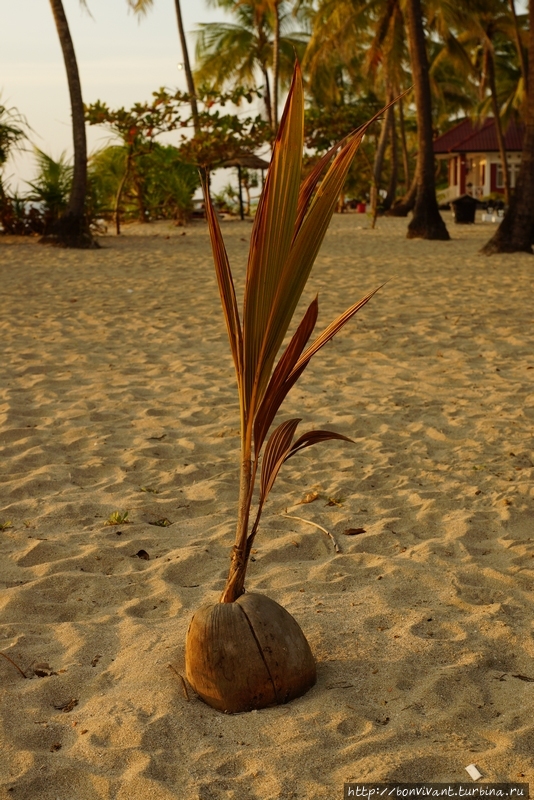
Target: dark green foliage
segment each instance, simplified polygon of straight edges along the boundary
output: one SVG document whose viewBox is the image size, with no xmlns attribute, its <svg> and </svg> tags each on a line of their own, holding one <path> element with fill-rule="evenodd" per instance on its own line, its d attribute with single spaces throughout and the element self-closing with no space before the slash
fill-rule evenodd
<svg viewBox="0 0 534 800">
<path fill-rule="evenodd" d="M 21 143 L 26 137 L 26 131 L 28 127 L 25 118 L 14 108 L 8 108 L 0 102 L 0 171 L 7 160 L 10 153 L 14 148 L 19 147 Z"/>
<path fill-rule="evenodd" d="M 327 106 L 315 105 L 305 110 L 305 143 L 308 151 L 314 151 L 314 155 L 305 158 L 306 167 L 311 168 L 323 154 L 350 132 L 359 127 L 380 110 L 382 103 L 371 93 L 355 101 Z M 380 123 L 375 123 L 364 140 L 349 170 L 341 199 L 364 201 L 369 192 L 372 177 L 373 163 Z"/>
<path fill-rule="evenodd" d="M 0 234 L 21 236 L 44 233 L 44 217 L 42 212 L 36 207 L 28 203 L 26 199 L 16 194 L 11 195 L 3 194 L 0 198 Z"/>
<path fill-rule="evenodd" d="M 200 183 L 197 168 L 182 161 L 178 149 L 172 146 L 164 146 L 154 142 L 147 150 L 138 152 L 123 185 L 120 200 L 120 211 L 122 219 L 129 220 L 137 218 L 143 213 L 146 219 L 173 219 L 180 223 L 187 219 L 192 209 L 192 198 Z M 89 194 L 92 217 L 110 218 L 115 214 L 118 191 L 125 176 L 128 160 L 128 148 L 120 145 L 106 147 L 92 155 L 89 166 Z"/>
<path fill-rule="evenodd" d="M 29 184 L 31 191 L 27 199 L 40 205 L 44 223 L 44 231 L 45 235 L 57 222 L 62 214 L 66 211 L 72 184 L 73 168 L 67 161 L 65 153 L 61 154 L 57 161 L 39 149 L 35 148 L 36 159 L 38 168 L 37 178 Z"/>
<path fill-rule="evenodd" d="M 27 123 L 24 117 L 14 108 L 8 108 L 0 102 L 0 233 L 21 235 L 26 233 L 30 233 L 35 214 L 30 214 L 22 198 L 17 195 L 8 196 L 4 187 L 2 174 L 3 168 L 12 150 L 20 147 L 22 142 L 26 139 Z"/>
</svg>

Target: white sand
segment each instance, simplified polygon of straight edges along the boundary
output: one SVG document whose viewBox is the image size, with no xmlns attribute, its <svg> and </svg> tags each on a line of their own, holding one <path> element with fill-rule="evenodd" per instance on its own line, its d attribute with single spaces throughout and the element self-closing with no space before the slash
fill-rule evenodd
<svg viewBox="0 0 534 800">
<path fill-rule="evenodd" d="M 227 570 L 237 504 L 238 416 L 232 367 L 216 288 L 206 227 L 199 222 L 182 231 L 166 223 L 128 228 L 122 238 L 105 237 L 100 252 L 74 252 L 42 247 L 30 240 L 0 239 L 2 370 L 0 382 L 0 524 L 12 522 L 0 535 L 0 650 L 18 663 L 29 679 L 0 657 L 0 797 L 30 800 L 113 800 L 342 798 L 343 781 L 470 781 L 464 767 L 474 762 L 486 781 L 534 781 L 534 644 L 532 631 L 534 532 L 534 403 L 533 256 L 484 256 L 477 253 L 494 229 L 492 225 L 456 226 L 447 218 L 453 242 L 406 241 L 406 220 L 381 220 L 373 232 L 364 216 L 336 216 L 311 279 L 306 299 L 320 292 L 320 326 L 383 280 L 390 281 L 311 365 L 283 408 L 286 416 L 303 416 L 302 429 L 329 426 L 356 439 L 356 445 L 329 443 L 308 450 L 285 466 L 268 502 L 247 585 L 282 603 L 300 622 L 318 661 L 318 683 L 306 696 L 283 707 L 230 717 L 213 711 L 192 695 L 188 703 L 175 671 L 183 671 L 184 636 L 194 609 L 219 595 Z M 239 284 L 242 280 L 250 223 L 222 223 Z M 344 551 L 336 555 L 329 538 L 313 527 L 281 516 L 286 510 L 331 530 Z M 111 512 L 128 510 L 131 524 L 105 526 Z M 54 674 L 39 678 L 33 671 L 45 662 Z M 320 495 L 312 504 L 297 503 L 313 490 Z M 345 528 L 364 527 L 366 533 L 348 538 Z M 167 528 L 149 524 L 164 517 L 173 523 Z M 151 559 L 134 557 L 143 548 Z"/>
</svg>

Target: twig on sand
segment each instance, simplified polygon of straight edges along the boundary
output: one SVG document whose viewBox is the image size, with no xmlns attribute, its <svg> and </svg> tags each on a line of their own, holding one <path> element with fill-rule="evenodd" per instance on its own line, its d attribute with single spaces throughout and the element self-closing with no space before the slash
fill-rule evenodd
<svg viewBox="0 0 534 800">
<path fill-rule="evenodd" d="M 20 667 L 8 656 L 4 653 L 0 651 L 0 656 L 2 656 L 15 667 L 22 676 L 22 677 L 26 679 L 27 677 Z"/>
<path fill-rule="evenodd" d="M 337 553 L 341 553 L 342 551 L 336 540 L 331 532 L 326 529 L 318 524 L 309 520 L 296 516 L 286 514 L 282 514 L 280 515 L 286 518 L 298 520 L 314 527 L 322 531 L 332 540 L 334 548 Z"/>
<path fill-rule="evenodd" d="M 189 694 L 188 692 L 186 683 L 182 675 L 174 668 L 172 664 L 168 664 L 168 667 L 180 678 L 185 699 L 189 702 L 190 700 Z"/>
</svg>

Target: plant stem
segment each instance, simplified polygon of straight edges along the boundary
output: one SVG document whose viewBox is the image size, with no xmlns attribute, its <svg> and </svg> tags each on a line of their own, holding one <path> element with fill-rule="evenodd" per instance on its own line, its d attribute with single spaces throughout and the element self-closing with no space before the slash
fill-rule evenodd
<svg viewBox="0 0 534 800">
<path fill-rule="evenodd" d="M 27 677 L 20 667 L 8 656 L 4 653 L 0 651 L 0 655 L 4 658 L 15 667 L 22 676 L 22 677 L 26 679 Z"/>
<path fill-rule="evenodd" d="M 242 460 L 240 478 L 240 488 L 236 537 L 231 558 L 230 570 L 220 602 L 225 603 L 234 602 L 244 591 L 244 581 L 247 563 L 246 554 L 246 546 L 251 500 L 252 486 L 252 466 L 249 449 L 248 456 Z"/>
</svg>

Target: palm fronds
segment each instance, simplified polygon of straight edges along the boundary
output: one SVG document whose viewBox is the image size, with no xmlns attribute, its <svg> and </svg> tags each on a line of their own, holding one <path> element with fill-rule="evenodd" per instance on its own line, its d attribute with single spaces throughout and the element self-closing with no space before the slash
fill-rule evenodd
<svg viewBox="0 0 534 800">
<path fill-rule="evenodd" d="M 271 425 L 283 401 L 312 358 L 376 292 L 371 292 L 336 319 L 307 347 L 317 318 L 317 299 L 312 302 L 276 365 L 277 355 L 285 338 L 325 234 L 353 157 L 371 120 L 347 137 L 324 156 L 306 179 L 301 183 L 303 140 L 304 98 L 300 68 L 296 65 L 288 98 L 274 147 L 272 159 L 252 231 L 242 315 L 239 310 L 230 266 L 218 221 L 205 184 L 207 215 L 218 284 L 236 373 L 241 412 L 241 480 L 238 523 L 230 573 L 221 602 L 232 602 L 243 593 L 247 561 L 265 500 L 283 463 L 304 448 L 321 441 L 348 438 L 330 431 L 311 431 L 292 441 L 300 420 L 294 419 L 282 423 L 267 437 Z M 256 518 L 249 532 L 249 517 L 262 448 L 267 438 L 261 469 L 260 490 Z"/>
</svg>

